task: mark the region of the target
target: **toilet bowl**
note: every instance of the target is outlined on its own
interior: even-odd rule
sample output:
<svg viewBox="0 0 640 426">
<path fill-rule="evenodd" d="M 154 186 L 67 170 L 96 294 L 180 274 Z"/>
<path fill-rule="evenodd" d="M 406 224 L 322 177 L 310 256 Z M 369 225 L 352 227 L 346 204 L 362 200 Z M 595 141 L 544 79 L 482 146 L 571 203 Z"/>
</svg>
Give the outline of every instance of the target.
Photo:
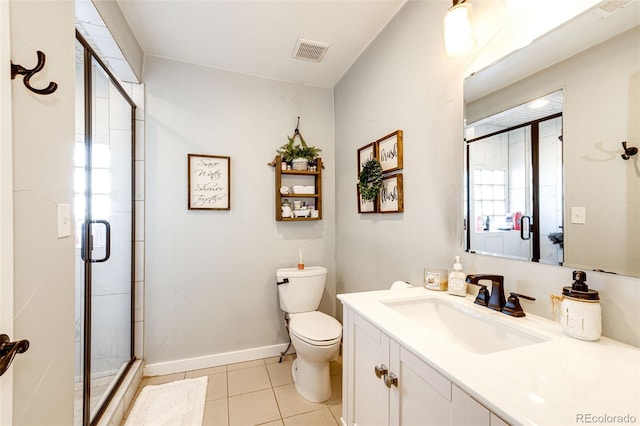
<svg viewBox="0 0 640 426">
<path fill-rule="evenodd" d="M 292 375 L 295 387 L 299 394 L 311 402 L 322 402 L 327 400 L 331 395 L 330 373 L 329 369 L 330 361 L 337 359 L 339 352 L 342 334 L 341 324 L 335 319 L 321 312 L 315 311 L 311 312 L 294 314 L 290 315 L 289 332 L 297 356 L 292 365 Z"/>
<path fill-rule="evenodd" d="M 338 358 L 342 334 L 342 326 L 336 319 L 317 310 L 324 291 L 324 286 L 327 272 L 326 268 L 315 266 L 299 270 L 295 268 L 277 269 L 277 280 L 280 305 L 281 309 L 287 313 L 289 335 L 297 356 L 292 365 L 292 375 L 295 387 L 298 393 L 306 399 L 313 402 L 324 402 L 331 396 L 329 362 Z"/>
</svg>

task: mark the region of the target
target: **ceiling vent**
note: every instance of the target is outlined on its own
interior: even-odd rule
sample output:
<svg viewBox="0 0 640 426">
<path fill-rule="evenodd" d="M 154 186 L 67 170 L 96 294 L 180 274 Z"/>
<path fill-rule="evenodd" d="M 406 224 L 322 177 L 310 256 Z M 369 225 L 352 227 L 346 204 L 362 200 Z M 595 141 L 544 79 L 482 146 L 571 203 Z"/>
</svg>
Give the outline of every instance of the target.
<svg viewBox="0 0 640 426">
<path fill-rule="evenodd" d="M 323 58 L 330 45 L 331 44 L 306 39 L 298 38 L 291 57 L 298 59 L 316 62 L 320 62 Z"/>
<path fill-rule="evenodd" d="M 605 0 L 600 3 L 594 11 L 598 15 L 605 18 L 622 8 L 632 0 Z"/>
</svg>

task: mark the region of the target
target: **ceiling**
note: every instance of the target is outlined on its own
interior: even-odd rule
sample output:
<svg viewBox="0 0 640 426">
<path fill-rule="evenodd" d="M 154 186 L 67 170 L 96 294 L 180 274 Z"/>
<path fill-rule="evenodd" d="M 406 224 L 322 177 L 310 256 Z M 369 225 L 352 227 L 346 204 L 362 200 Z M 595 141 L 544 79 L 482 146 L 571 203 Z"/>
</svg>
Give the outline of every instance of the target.
<svg viewBox="0 0 640 426">
<path fill-rule="evenodd" d="M 399 10 L 406 0 L 154 0 L 116 0 L 145 54 L 167 58 L 183 62 L 298 84 L 332 88 L 346 71 Z M 298 38 L 331 44 L 321 62 L 314 62 L 292 58 L 292 54 Z"/>
</svg>

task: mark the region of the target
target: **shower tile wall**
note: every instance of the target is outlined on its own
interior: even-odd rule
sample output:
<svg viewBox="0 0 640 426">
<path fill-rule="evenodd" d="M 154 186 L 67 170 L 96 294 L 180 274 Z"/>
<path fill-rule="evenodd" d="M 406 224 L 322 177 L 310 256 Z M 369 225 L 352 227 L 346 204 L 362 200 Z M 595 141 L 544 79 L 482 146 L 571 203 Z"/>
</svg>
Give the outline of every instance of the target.
<svg viewBox="0 0 640 426">
<path fill-rule="evenodd" d="M 135 283 L 134 348 L 135 358 L 143 359 L 144 323 L 144 294 L 145 278 L 144 274 L 145 266 L 145 252 L 144 247 L 145 237 L 145 137 L 144 104 L 145 100 L 144 89 L 144 84 L 125 84 L 125 90 L 132 90 L 129 94 L 137 106 L 135 119 L 136 131 L 135 174 L 135 189 L 134 193 L 135 205 L 135 255 L 136 261 L 134 275 Z"/>
</svg>

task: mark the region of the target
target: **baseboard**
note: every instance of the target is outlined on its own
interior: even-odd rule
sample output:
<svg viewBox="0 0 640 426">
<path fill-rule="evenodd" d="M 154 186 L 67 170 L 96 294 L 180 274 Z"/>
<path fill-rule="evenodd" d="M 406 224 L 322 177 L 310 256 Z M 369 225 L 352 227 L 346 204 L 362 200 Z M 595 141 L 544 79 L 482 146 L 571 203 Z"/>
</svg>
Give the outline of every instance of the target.
<svg viewBox="0 0 640 426">
<path fill-rule="evenodd" d="M 152 376 L 163 375 L 181 372 L 201 369 L 236 363 L 277 356 L 287 348 L 287 344 L 275 345 L 210 355 L 201 357 L 191 358 L 165 362 L 152 364 L 148 364 L 144 366 L 143 375 L 147 377 Z"/>
</svg>

